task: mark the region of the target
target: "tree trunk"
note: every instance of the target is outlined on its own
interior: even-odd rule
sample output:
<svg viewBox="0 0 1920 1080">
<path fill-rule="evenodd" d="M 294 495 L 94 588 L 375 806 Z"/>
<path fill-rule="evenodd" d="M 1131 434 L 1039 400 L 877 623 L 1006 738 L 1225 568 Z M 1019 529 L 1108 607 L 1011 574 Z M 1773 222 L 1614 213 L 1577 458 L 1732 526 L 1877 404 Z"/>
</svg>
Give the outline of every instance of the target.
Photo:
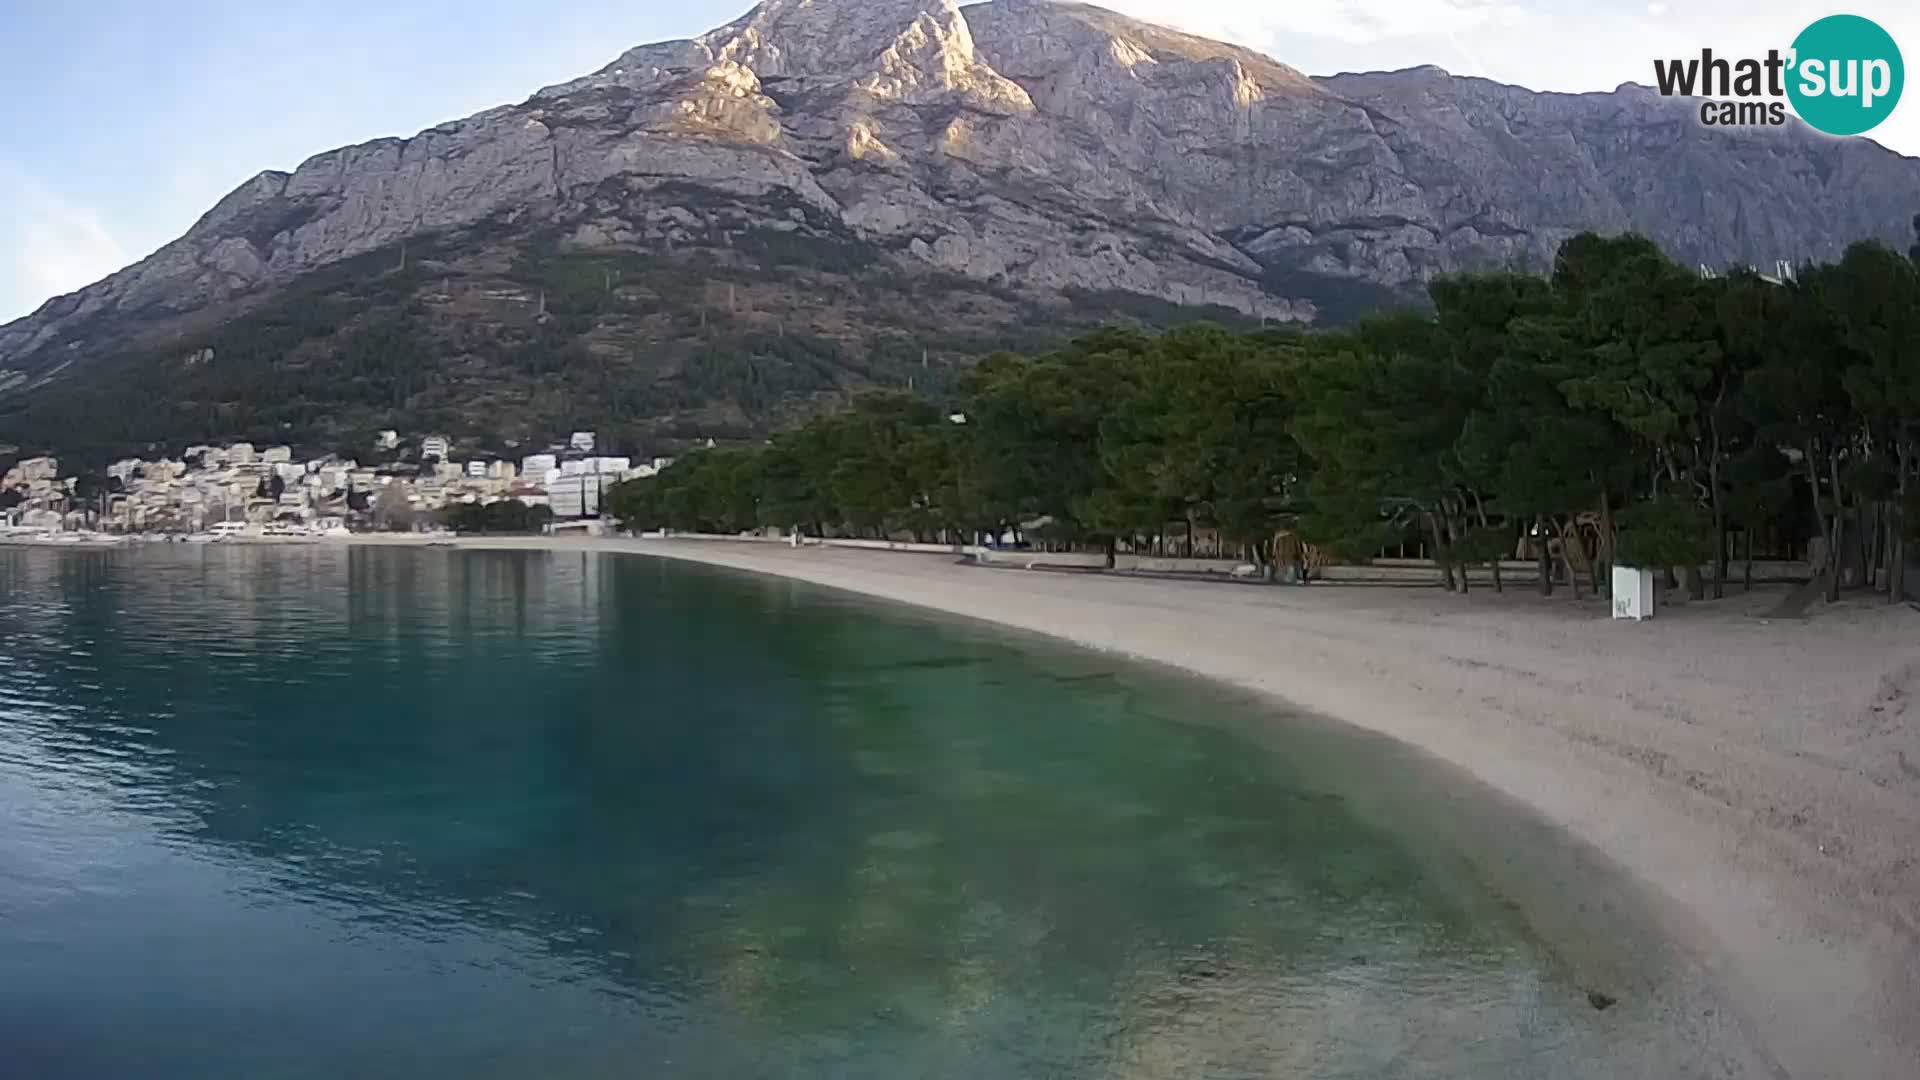
<svg viewBox="0 0 1920 1080">
<path fill-rule="evenodd" d="M 1433 512 L 1429 511 L 1422 514 L 1434 549 L 1434 559 L 1440 571 L 1445 589 L 1450 592 L 1457 591 L 1453 570 L 1446 557 L 1446 549 L 1440 533 L 1440 528 Z"/>
<path fill-rule="evenodd" d="M 1714 569 L 1713 592 L 1714 600 L 1724 599 L 1729 559 L 1726 522 L 1720 482 L 1721 440 L 1718 420 L 1720 403 L 1724 399 L 1725 389 L 1724 384 L 1710 415 L 1712 430 L 1712 455 L 1709 465 L 1710 501 L 1715 542 L 1713 565 Z"/>
<path fill-rule="evenodd" d="M 1610 492 L 1604 483 L 1600 490 L 1600 536 L 1592 562 L 1593 574 L 1593 589 L 1596 595 L 1604 597 L 1611 603 L 1611 578 L 1614 530 L 1610 502 Z"/>
<path fill-rule="evenodd" d="M 1504 558 L 1504 551 L 1496 551 L 1495 556 L 1490 565 L 1492 581 L 1497 594 L 1504 594 L 1501 563 Z M 1483 500 L 1477 491 L 1473 495 L 1476 515 L 1481 529 L 1490 528 L 1490 523 Z"/>
<path fill-rule="evenodd" d="M 1802 448 L 1803 460 L 1809 481 L 1818 531 L 1823 540 L 1830 540 L 1832 533 L 1826 506 L 1822 503 L 1820 490 L 1821 482 L 1817 461 L 1813 448 L 1813 443 L 1809 442 Z M 1834 552 L 1828 551 L 1828 563 L 1832 562 Z"/>
<path fill-rule="evenodd" d="M 1548 530 L 1545 515 L 1536 515 L 1536 529 L 1538 536 L 1536 555 L 1538 566 L 1540 595 L 1550 599 L 1553 595 L 1552 562 Z"/>
<path fill-rule="evenodd" d="M 1461 531 L 1457 524 L 1449 501 L 1442 499 L 1442 519 L 1450 551 L 1458 551 Z M 1459 590 L 1462 595 L 1469 595 L 1471 590 L 1470 571 L 1468 564 L 1449 558 L 1458 564 Z"/>
<path fill-rule="evenodd" d="M 1106 541 L 1105 550 L 1105 568 L 1110 571 L 1117 568 L 1117 539 L 1110 538 Z"/>
<path fill-rule="evenodd" d="M 1871 526 L 1865 534 L 1865 549 L 1863 557 L 1864 579 L 1867 585 L 1877 593 L 1886 585 L 1886 575 L 1882 572 L 1886 546 L 1885 535 L 1887 524 L 1886 505 L 1884 501 L 1875 505 L 1871 512 Z"/>
<path fill-rule="evenodd" d="M 1896 502 L 1891 531 L 1889 603 L 1899 603 L 1905 599 L 1907 556 L 1906 544 L 1909 527 L 1907 512 L 1909 477 L 1912 467 L 1910 444 L 1903 442 L 1899 449 Z"/>
<path fill-rule="evenodd" d="M 1754 530 L 1752 526 L 1748 526 L 1745 530 L 1745 556 L 1743 590 L 1751 593 L 1753 585 L 1754 543 Z"/>
<path fill-rule="evenodd" d="M 1730 557 L 1727 526 L 1716 487 L 1712 510 L 1714 521 L 1713 596 L 1715 600 L 1725 599 L 1725 586 L 1729 571 Z"/>
<path fill-rule="evenodd" d="M 1829 577 L 1827 589 L 1827 601 L 1832 604 L 1839 600 L 1842 581 L 1842 543 L 1845 537 L 1844 526 L 1845 517 L 1837 454 L 1828 457 L 1833 486 L 1833 511 L 1831 515 L 1832 531 L 1828 560 L 1829 566 Z"/>
</svg>

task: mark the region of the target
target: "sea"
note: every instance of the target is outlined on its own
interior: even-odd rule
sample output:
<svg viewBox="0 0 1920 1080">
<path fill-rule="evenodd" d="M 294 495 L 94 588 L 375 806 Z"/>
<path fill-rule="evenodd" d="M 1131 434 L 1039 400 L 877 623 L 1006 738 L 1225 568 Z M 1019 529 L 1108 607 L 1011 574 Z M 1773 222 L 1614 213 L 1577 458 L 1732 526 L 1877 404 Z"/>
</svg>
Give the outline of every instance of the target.
<svg viewBox="0 0 1920 1080">
<path fill-rule="evenodd" d="M 335 546 L 149 545 L 96 551 L 0 548 L 0 1076 L 11 1078 L 1159 1077 L 1476 1078 L 1730 1075 L 1710 1007 L 1696 1009 L 1655 937 L 1630 947 L 1632 914 L 1585 854 L 1556 850 L 1555 833 L 1412 751 L 1291 709 L 1129 661 L 795 583 L 626 555 Z"/>
</svg>

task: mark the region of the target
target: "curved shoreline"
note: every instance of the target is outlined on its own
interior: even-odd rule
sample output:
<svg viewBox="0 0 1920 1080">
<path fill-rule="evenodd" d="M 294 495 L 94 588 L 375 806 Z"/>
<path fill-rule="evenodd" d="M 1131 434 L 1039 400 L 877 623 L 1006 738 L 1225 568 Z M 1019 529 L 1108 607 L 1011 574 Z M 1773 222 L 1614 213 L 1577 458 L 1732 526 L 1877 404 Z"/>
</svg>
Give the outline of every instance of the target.
<svg viewBox="0 0 1920 1080">
<path fill-rule="evenodd" d="M 975 570 L 945 557 L 708 541 L 530 539 L 455 540 L 456 548 L 612 552 L 659 557 L 780 577 L 1010 627 L 1212 678 L 1409 744 L 1468 773 L 1600 853 L 1660 903 L 1681 947 L 1726 991 L 1782 1076 L 1912 1078 L 1920 1058 L 1920 714 L 1920 618 L 1907 608 L 1865 604 L 1828 613 L 1812 624 L 1767 622 L 1767 596 L 1672 610 L 1653 624 L 1614 624 L 1565 602 L 1518 595 L 1457 597 L 1434 591 L 1198 588 L 1190 583 Z"/>
</svg>

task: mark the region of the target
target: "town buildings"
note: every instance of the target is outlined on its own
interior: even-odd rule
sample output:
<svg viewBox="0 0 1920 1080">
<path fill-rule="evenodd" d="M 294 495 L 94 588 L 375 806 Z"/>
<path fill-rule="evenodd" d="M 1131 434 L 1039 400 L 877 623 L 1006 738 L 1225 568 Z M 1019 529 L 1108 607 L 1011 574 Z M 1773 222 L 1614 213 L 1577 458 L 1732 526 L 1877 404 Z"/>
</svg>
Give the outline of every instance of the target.
<svg viewBox="0 0 1920 1080">
<path fill-rule="evenodd" d="M 247 442 L 185 447 L 180 457 L 128 458 L 111 463 L 99 482 L 61 476 L 57 458 L 24 459 L 0 476 L 0 524 L 50 530 L 96 528 L 118 532 L 207 532 L 218 526 L 302 524 L 312 528 L 430 526 L 449 505 L 516 499 L 531 505 L 550 505 L 558 518 L 599 515 L 606 491 L 624 480 L 655 474 L 664 458 L 635 467 L 631 457 L 592 455 L 598 441 L 592 432 L 573 433 L 567 450 L 530 454 L 518 462 L 486 457 L 452 461 L 452 440 L 440 434 L 421 439 L 417 458 L 408 454 L 397 432 L 382 432 L 371 452 L 382 461 L 364 462 L 332 456 L 297 461 L 292 446 L 257 447 Z"/>
</svg>

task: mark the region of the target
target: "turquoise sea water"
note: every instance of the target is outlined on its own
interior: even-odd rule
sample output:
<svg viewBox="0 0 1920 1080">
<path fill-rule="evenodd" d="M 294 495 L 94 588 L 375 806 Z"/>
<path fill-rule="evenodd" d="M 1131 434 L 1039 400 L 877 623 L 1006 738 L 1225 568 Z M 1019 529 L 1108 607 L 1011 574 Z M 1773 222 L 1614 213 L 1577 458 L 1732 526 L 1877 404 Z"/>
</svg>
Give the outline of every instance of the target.
<svg viewBox="0 0 1920 1080">
<path fill-rule="evenodd" d="M 1573 965 L 1463 856 L 1433 849 L 1382 793 L 1432 785 L 1407 754 L 1158 672 L 786 583 L 631 558 L 578 554 L 184 547 L 99 552 L 0 549 L 0 1069 L 6 1077 L 1591 1077 L 1717 1075 L 1713 1050 L 1634 997 L 1596 1012 Z"/>
</svg>

